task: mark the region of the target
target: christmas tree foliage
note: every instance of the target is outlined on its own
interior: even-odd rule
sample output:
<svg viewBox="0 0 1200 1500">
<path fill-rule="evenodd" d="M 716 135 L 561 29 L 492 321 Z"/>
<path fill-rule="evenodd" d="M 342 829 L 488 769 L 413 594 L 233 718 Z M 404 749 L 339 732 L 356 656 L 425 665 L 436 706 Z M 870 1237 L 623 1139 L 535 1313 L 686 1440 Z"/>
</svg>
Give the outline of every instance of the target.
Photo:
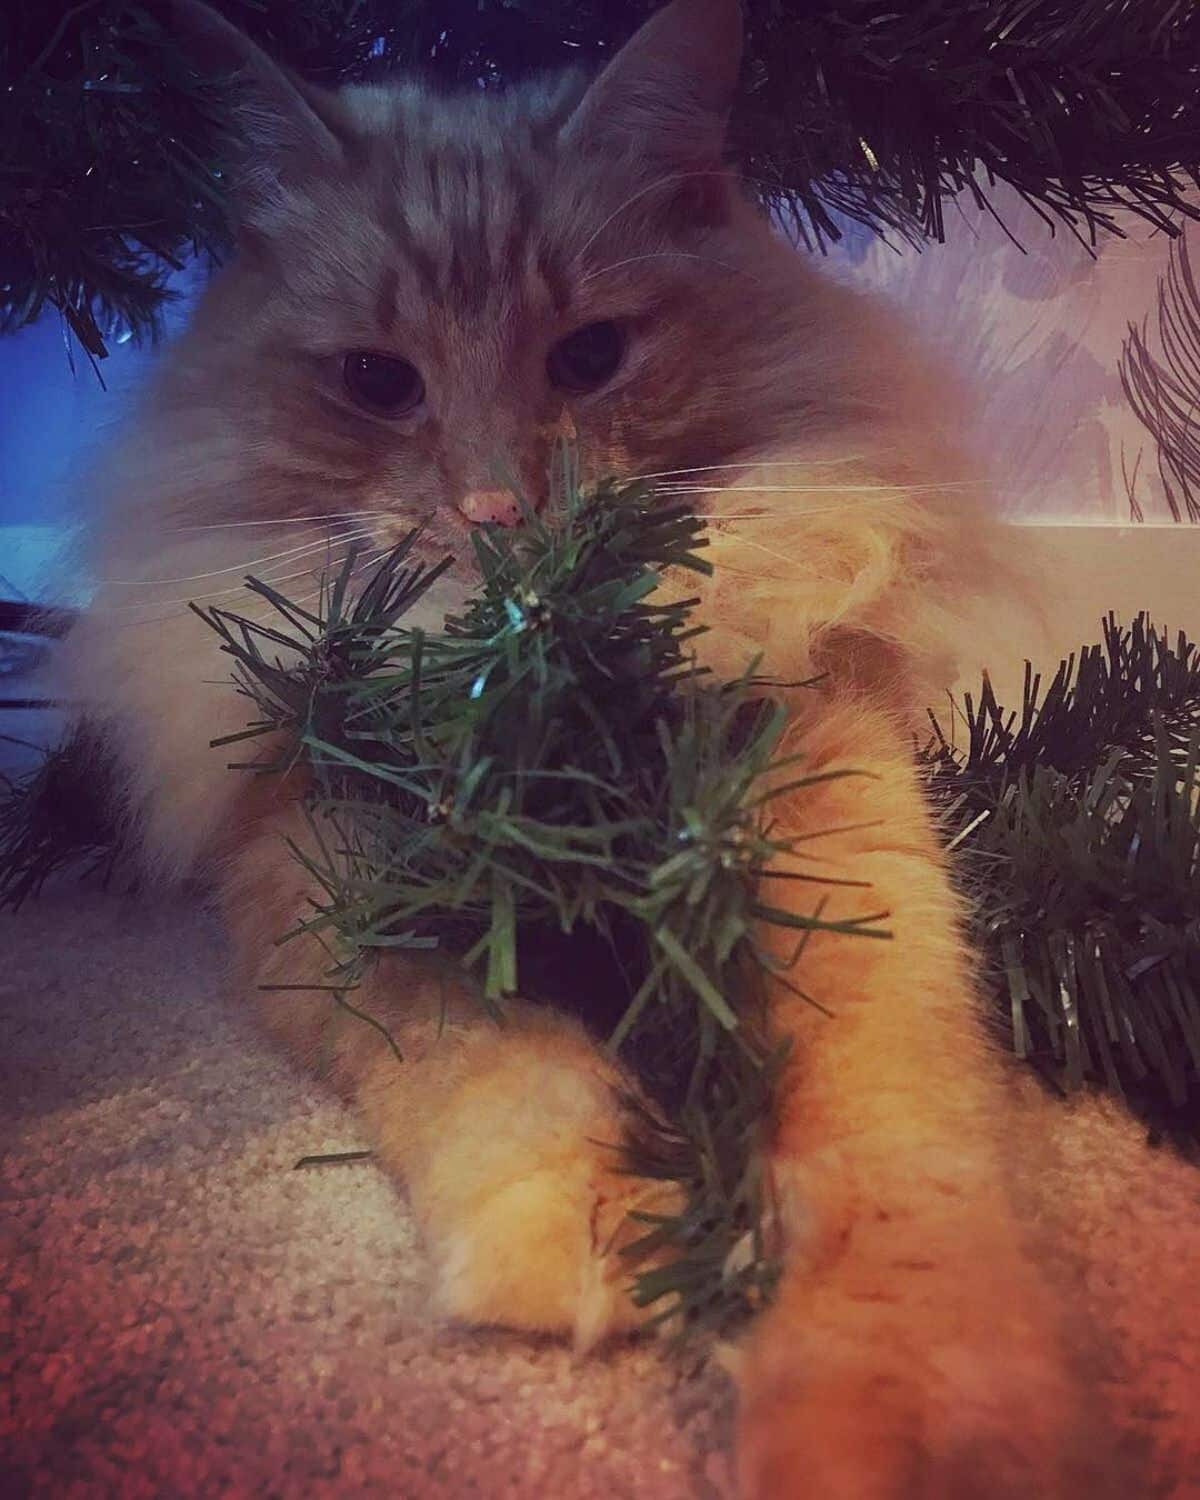
<svg viewBox="0 0 1200 1500">
<path fill-rule="evenodd" d="M 78 4 L 9 0 L 0 8 L 0 332 L 24 326 L 49 306 L 57 309 L 92 359 L 107 356 L 105 337 L 115 324 L 142 336 L 153 335 L 167 291 L 164 278 L 190 255 L 219 256 L 229 245 L 229 207 L 222 174 L 230 79 L 202 75 L 164 1 L 86 0 Z M 373 41 L 361 24 L 369 19 L 357 0 L 286 0 L 268 9 L 252 4 L 230 7 L 240 25 L 279 52 L 306 76 L 331 84 L 361 68 Z"/>
<path fill-rule="evenodd" d="M 26 900 L 38 895 L 47 881 L 60 871 L 85 878 L 98 875 L 107 883 L 119 869 L 128 872 L 133 831 L 120 819 L 118 786 L 119 774 L 111 749 L 89 724 L 75 724 L 61 744 L 49 749 L 36 769 L 21 778 L 0 771 L 0 908 L 18 909 Z"/>
<path fill-rule="evenodd" d="M 1103 642 L 1062 663 L 1046 690 L 1028 668 L 1020 711 L 1003 709 L 986 678 L 978 700 L 964 700 L 966 744 L 957 748 L 938 725 L 923 759 L 959 874 L 971 897 L 975 941 L 990 958 L 1001 1018 L 1019 1055 L 1033 1061 L 1057 1086 L 1073 1090 L 1089 1079 L 1114 1090 L 1160 1125 L 1194 1141 L 1200 1124 L 1200 651 L 1181 634 L 1173 643 L 1140 615 L 1127 630 L 1108 618 Z"/>
<path fill-rule="evenodd" d="M 884 232 L 941 238 L 946 199 L 964 190 L 984 202 L 990 183 L 1008 182 L 1047 217 L 1087 237 L 1117 226 L 1116 210 L 1129 209 L 1172 234 L 1180 216 L 1197 214 L 1189 197 L 1200 161 L 1200 6 L 1175 0 L 1094 0 L 1073 6 L 1052 0 L 746 0 L 747 50 L 731 138 L 732 159 L 767 204 L 782 211 L 810 245 L 838 239 L 844 215 Z M 177 11 L 165 0 L 87 0 L 73 4 L 10 0 L 0 10 L 0 328 L 18 328 L 47 306 L 57 307 L 91 356 L 103 357 L 109 321 L 148 333 L 164 296 L 162 273 L 192 251 L 221 253 L 227 240 L 228 77 L 203 77 Z M 436 82 L 487 87 L 512 83 L 534 69 L 602 63 L 655 7 L 646 0 L 269 0 L 220 0 L 219 9 L 280 59 L 314 82 L 332 84 L 413 68 Z"/>
<path fill-rule="evenodd" d="M 769 1115 L 772 1082 L 781 1058 L 765 1026 L 763 986 L 768 967 L 791 982 L 755 939 L 760 923 L 785 924 L 802 936 L 820 926 L 885 939 L 875 922 L 824 923 L 817 894 L 807 915 L 771 900 L 775 881 L 822 882 L 770 820 L 773 798 L 802 792 L 808 778 L 774 756 L 786 715 L 748 676 L 733 684 L 708 681 L 688 656 L 694 600 L 660 603 L 654 592 L 666 569 L 704 570 L 702 523 L 642 485 L 606 486 L 583 498 L 565 453 L 560 514 L 529 516 L 520 531 L 475 533 L 483 589 L 441 635 L 407 628 L 404 617 L 442 570 L 413 564 L 410 536 L 352 596 L 353 557 L 327 586 L 319 613 L 304 611 L 259 582 L 250 586 L 278 611 L 270 627 L 219 609 L 199 611 L 218 633 L 259 716 L 238 741 L 269 733 L 275 751 L 251 769 L 269 775 L 302 759 L 316 775 L 310 802 L 312 848 L 302 854 L 319 896 L 297 931 L 317 931 L 336 958 L 330 973 L 313 976 L 352 1007 L 363 972 L 388 951 L 449 947 L 480 980 L 481 1001 L 502 1017 L 506 997 L 520 992 L 576 1009 L 639 1080 L 629 1096 L 628 1170 L 680 1183 L 685 1204 L 677 1216 L 645 1216 L 645 1234 L 628 1252 L 634 1262 L 655 1251 L 655 1267 L 638 1275 L 634 1296 L 685 1327 L 722 1328 L 761 1299 L 773 1274 L 764 1232 L 769 1216 L 755 1146 Z M 563 935 L 579 937 L 589 949 L 564 991 L 545 990 L 544 950 Z M 575 975 L 598 964 L 606 985 L 581 994 Z"/>
</svg>

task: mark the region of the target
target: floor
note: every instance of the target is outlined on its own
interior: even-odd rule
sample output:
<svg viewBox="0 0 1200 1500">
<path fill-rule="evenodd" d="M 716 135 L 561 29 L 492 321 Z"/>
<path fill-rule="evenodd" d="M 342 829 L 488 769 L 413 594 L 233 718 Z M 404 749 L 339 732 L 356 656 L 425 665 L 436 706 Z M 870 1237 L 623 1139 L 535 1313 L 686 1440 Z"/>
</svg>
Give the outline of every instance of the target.
<svg viewBox="0 0 1200 1500">
<path fill-rule="evenodd" d="M 300 1156 L 361 1146 L 354 1118 L 275 1058 L 222 983 L 222 934 L 195 908 L 61 888 L 0 923 L 0 1494 L 6 1496 L 466 1496 L 645 1497 L 714 1500 L 729 1493 L 730 1396 L 716 1371 L 687 1379 L 651 1347 L 625 1346 L 581 1365 L 562 1347 L 496 1333 L 438 1329 L 429 1315 L 423 1255 L 401 1199 L 370 1163 L 295 1171 Z M 1147 1150 L 1142 1132 L 1112 1107 L 1051 1104 L 1028 1078 L 1017 1079 L 1026 1106 L 1007 1149 L 1028 1164 L 1025 1215 L 1061 1297 L 1101 1426 L 1115 1430 L 1139 1496 L 1200 1497 L 1200 1298 L 1200 1174 L 1166 1150 Z M 1096 634 L 1101 611 L 1152 606 L 1159 620 L 1200 634 L 1200 533 L 1030 528 L 1029 539 L 1048 576 L 1043 633 L 1019 617 L 978 621 L 965 649 L 964 686 L 987 663 L 1001 685 L 1017 681 L 1024 652 L 1045 663 Z"/>
</svg>

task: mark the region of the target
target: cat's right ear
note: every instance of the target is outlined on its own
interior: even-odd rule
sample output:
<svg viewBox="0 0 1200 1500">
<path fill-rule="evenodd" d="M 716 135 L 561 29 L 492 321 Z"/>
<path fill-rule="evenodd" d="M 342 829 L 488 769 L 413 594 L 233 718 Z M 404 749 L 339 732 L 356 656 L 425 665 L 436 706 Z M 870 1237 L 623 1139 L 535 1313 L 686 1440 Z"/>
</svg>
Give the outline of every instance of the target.
<svg viewBox="0 0 1200 1500">
<path fill-rule="evenodd" d="M 335 94 L 305 82 L 277 62 L 241 30 L 202 0 L 167 0 L 168 23 L 199 72 L 231 79 L 231 115 L 226 136 L 232 189 L 239 231 L 264 233 L 285 226 L 288 183 L 315 172 L 343 170 L 354 138 Z"/>
<path fill-rule="evenodd" d="M 728 118 L 738 83 L 743 47 L 743 20 L 740 0 L 672 0 L 651 16 L 594 79 L 564 129 L 564 140 L 572 147 L 601 149 L 644 162 L 653 170 L 691 170 L 717 166 L 722 158 Z"/>
</svg>

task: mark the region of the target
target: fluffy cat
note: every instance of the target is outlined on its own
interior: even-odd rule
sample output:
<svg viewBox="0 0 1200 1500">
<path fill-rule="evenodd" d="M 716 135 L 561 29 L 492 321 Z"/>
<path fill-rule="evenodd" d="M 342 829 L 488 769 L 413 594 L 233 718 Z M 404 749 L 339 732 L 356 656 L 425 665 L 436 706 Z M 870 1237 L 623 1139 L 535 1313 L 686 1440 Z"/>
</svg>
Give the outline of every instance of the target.
<svg viewBox="0 0 1200 1500">
<path fill-rule="evenodd" d="M 738 671 L 752 645 L 785 680 L 828 671 L 828 687 L 796 695 L 793 737 L 813 768 L 841 764 L 870 773 L 804 793 L 785 809 L 797 833 L 820 833 L 820 869 L 871 885 L 830 887 L 829 914 L 888 910 L 894 943 L 814 935 L 803 957 L 804 987 L 834 1013 L 827 1021 L 780 986 L 774 1024 L 798 1043 L 770 1146 L 788 1262 L 777 1299 L 730 1358 L 740 1390 L 739 1476 L 745 1498 L 1073 1494 L 1071 1436 L 1078 1415 L 1048 1301 L 1008 1200 L 997 1144 L 1007 1109 L 1003 1068 L 978 1030 L 960 918 L 910 760 L 908 721 L 949 674 L 940 646 L 955 598 L 982 587 L 996 554 L 953 446 L 953 391 L 922 369 L 882 311 L 821 276 L 772 229 L 722 158 L 742 44 L 738 0 L 673 0 L 591 81 L 443 97 L 411 83 L 321 92 L 294 81 L 213 13 L 179 4 L 191 33 L 244 75 L 238 259 L 212 283 L 190 330 L 171 351 L 115 459 L 91 563 L 105 584 L 67 651 L 75 695 L 106 725 L 126 764 L 126 799 L 156 880 L 203 872 L 221 894 L 243 987 L 312 981 L 323 954 L 274 942 L 305 904 L 305 875 L 284 841 L 305 838 L 291 783 L 232 774 L 207 741 L 246 723 L 211 634 L 183 608 L 186 598 L 237 600 L 243 572 L 294 580 L 338 559 L 355 538 L 378 550 L 420 521 L 429 555 L 468 555 L 471 525 L 509 519 L 503 474 L 543 501 L 550 440 L 569 421 L 594 474 L 655 475 L 713 517 L 717 571 L 706 601 L 714 663 Z M 359 1105 L 384 1163 L 405 1185 L 435 1264 L 440 1307 L 460 1319 L 571 1333 L 583 1347 L 635 1320 L 612 1243 L 643 1185 L 613 1173 L 615 1068 L 578 1027 L 515 1001 L 503 1031 L 485 1020 L 454 967 L 406 960 L 380 968 L 363 1003 L 397 1034 L 406 1062 L 315 994 L 260 994 L 267 1025 Z M 450 594 L 470 586 L 465 565 L 450 576 Z"/>
</svg>

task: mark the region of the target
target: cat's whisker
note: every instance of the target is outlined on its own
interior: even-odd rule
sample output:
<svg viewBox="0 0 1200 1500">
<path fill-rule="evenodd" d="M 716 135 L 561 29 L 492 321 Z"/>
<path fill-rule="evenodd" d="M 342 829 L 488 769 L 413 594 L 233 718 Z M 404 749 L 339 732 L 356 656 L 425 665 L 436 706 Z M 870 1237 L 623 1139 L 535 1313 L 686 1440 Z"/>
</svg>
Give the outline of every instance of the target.
<svg viewBox="0 0 1200 1500">
<path fill-rule="evenodd" d="M 315 515 L 279 517 L 264 519 L 197 524 L 168 529 L 168 534 L 194 531 L 217 530 L 230 530 L 249 527 L 272 527 L 286 525 L 314 525 L 329 521 L 350 521 L 359 522 L 378 517 L 394 517 L 394 512 L 382 509 L 370 509 L 333 512 Z"/>
<path fill-rule="evenodd" d="M 910 495 L 979 488 L 979 482 L 957 481 L 956 482 L 924 483 L 910 485 L 876 484 L 746 485 L 702 485 L 680 486 L 664 485 L 656 487 L 656 493 L 673 497 L 691 494 L 719 495 L 726 493 L 784 493 L 797 495 L 831 493 Z"/>
<path fill-rule="evenodd" d="M 351 568 L 351 577 L 359 575 L 367 568 L 386 556 L 393 549 L 388 545 L 367 554 Z M 261 623 L 275 610 L 270 601 L 259 599 L 253 606 L 242 612 L 247 619 Z M 306 607 L 321 600 L 326 588 L 320 588 L 312 593 L 288 601 L 300 607 Z"/>
<path fill-rule="evenodd" d="M 735 274 L 745 275 L 757 280 L 750 272 L 717 258 L 684 251 L 664 251 L 629 257 L 597 269 L 582 277 L 579 284 L 583 285 L 599 276 L 637 263 L 664 258 L 692 260 L 714 265 Z"/>
<path fill-rule="evenodd" d="M 782 516 L 801 521 L 807 518 L 829 515 L 841 516 L 860 505 L 865 507 L 876 502 L 869 498 L 865 497 L 859 500 L 846 500 L 833 505 L 787 509 L 776 506 L 755 511 L 733 512 L 712 512 L 704 511 L 691 513 L 697 519 L 712 522 L 743 521 L 759 521 L 778 522 Z"/>
<path fill-rule="evenodd" d="M 147 608 L 169 608 L 175 606 L 185 608 L 191 603 L 245 593 L 246 584 L 242 582 L 228 588 L 197 593 L 166 600 L 153 599 L 140 603 L 130 603 L 99 608 L 105 613 L 116 614 Z M 373 537 L 373 532 L 365 531 L 356 535 L 335 538 L 315 544 L 308 551 L 313 554 L 326 550 L 330 545 L 350 544 Z M 293 572 L 281 574 L 263 573 L 262 581 L 272 585 L 298 578 L 313 576 L 314 564 Z M 344 563 L 348 553 L 344 550 L 339 557 L 330 559 L 326 566 L 327 572 Z M 243 563 L 239 568 L 249 571 Z"/>
<path fill-rule="evenodd" d="M 878 495 L 861 494 L 854 498 L 848 498 L 829 505 L 813 505 L 787 506 L 772 501 L 753 511 L 719 511 L 710 509 L 687 512 L 689 518 L 708 522 L 755 521 L 779 522 L 782 517 L 802 522 L 805 518 L 829 515 L 843 516 L 857 508 L 880 504 Z M 922 493 L 932 486 L 921 486 Z M 698 491 L 703 494 L 715 494 L 711 491 Z M 723 531 L 722 536 L 731 534 Z"/>
<path fill-rule="evenodd" d="M 801 557 L 790 556 L 754 539 L 734 534 L 725 534 L 735 545 L 744 546 L 775 558 L 791 566 L 802 567 L 807 565 L 808 560 Z M 727 559 L 722 559 L 722 571 L 737 571 L 730 568 Z"/>
<path fill-rule="evenodd" d="M 708 522 L 740 521 L 745 520 L 779 522 L 784 518 L 800 522 L 807 518 L 828 515 L 846 515 L 860 508 L 865 509 L 885 503 L 878 495 L 862 495 L 843 499 L 831 504 L 819 505 L 805 503 L 792 505 L 773 501 L 753 510 L 723 511 L 707 508 L 687 513 L 694 518 Z"/>
<path fill-rule="evenodd" d="M 157 587 L 195 582 L 230 573 L 249 571 L 277 561 L 291 559 L 320 550 L 325 545 L 352 539 L 349 528 L 342 531 L 331 531 L 326 539 L 307 542 L 276 553 L 238 562 L 228 566 L 192 575 L 169 578 L 129 580 L 121 579 L 105 579 L 102 586 L 108 587 Z M 359 531 L 358 536 L 371 534 Z"/>
<path fill-rule="evenodd" d="M 741 180 L 738 173 L 728 169 L 711 169 L 707 169 L 665 174 L 630 195 L 610 213 L 587 239 L 579 253 L 579 260 L 583 257 L 608 226 L 636 201 L 672 182 L 702 177 L 725 177 L 735 180 Z"/>
<path fill-rule="evenodd" d="M 751 460 L 678 468 L 628 476 L 627 482 L 632 483 L 663 479 L 669 480 L 695 474 L 733 470 L 783 468 L 808 470 L 863 461 L 864 455 L 853 454 L 834 459 L 809 459 Z"/>
<path fill-rule="evenodd" d="M 151 601 L 138 605 L 116 606 L 105 613 L 114 614 L 141 609 L 170 607 L 167 613 L 157 614 L 146 618 L 117 621 L 113 628 L 121 630 L 167 623 L 185 616 L 189 604 L 202 596 L 190 596 L 189 598 L 170 601 Z M 249 593 L 249 604 L 235 612 L 251 623 L 264 623 L 278 613 L 270 601 Z M 311 594 L 289 601 L 302 607 L 319 599 L 322 594 L 319 590 Z M 349 553 L 331 561 L 327 571 L 331 572 L 343 566 Z M 385 547 L 370 555 L 370 561 L 384 556 L 391 548 Z M 311 576 L 313 569 L 309 568 L 289 577 Z M 236 593 L 246 589 L 244 584 L 224 593 Z M 270 583 L 286 581 L 279 578 L 266 578 L 262 581 Z M 368 560 L 356 565 L 352 572 L 358 573 Z"/>
</svg>

